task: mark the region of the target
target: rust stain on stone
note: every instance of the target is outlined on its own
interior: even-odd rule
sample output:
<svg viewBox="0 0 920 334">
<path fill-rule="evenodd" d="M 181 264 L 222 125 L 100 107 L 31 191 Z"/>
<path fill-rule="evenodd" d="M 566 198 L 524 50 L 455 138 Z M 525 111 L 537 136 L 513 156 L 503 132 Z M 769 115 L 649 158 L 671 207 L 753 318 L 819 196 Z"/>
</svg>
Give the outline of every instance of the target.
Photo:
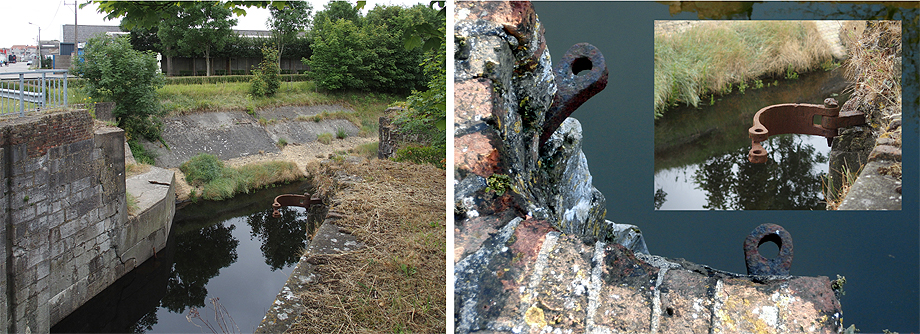
<svg viewBox="0 0 920 334">
<path fill-rule="evenodd" d="M 464 169 L 483 177 L 488 177 L 499 170 L 500 156 L 498 151 L 495 146 L 491 143 L 492 139 L 483 132 L 478 132 L 455 138 L 455 163 L 459 169 Z"/>
</svg>

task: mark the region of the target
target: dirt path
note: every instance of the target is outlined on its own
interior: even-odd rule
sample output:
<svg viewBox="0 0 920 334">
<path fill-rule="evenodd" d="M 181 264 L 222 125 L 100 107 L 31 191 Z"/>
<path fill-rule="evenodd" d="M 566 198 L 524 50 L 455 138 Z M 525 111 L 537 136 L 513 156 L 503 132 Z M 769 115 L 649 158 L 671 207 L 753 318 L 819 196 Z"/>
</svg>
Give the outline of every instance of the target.
<svg viewBox="0 0 920 334">
<path fill-rule="evenodd" d="M 288 161 L 296 163 L 300 170 L 306 174 L 306 165 L 311 162 L 328 158 L 330 154 L 338 152 L 345 152 L 361 145 L 378 141 L 377 136 L 365 138 L 356 136 L 343 139 L 335 139 L 328 145 L 315 141 L 302 144 L 289 145 L 283 148 L 280 153 L 269 153 L 252 155 L 223 161 L 229 167 L 236 167 L 252 163 L 272 161 Z M 176 191 L 178 201 L 188 200 L 191 187 L 186 183 L 184 175 L 178 168 L 169 168 L 176 173 L 177 190 Z"/>
</svg>

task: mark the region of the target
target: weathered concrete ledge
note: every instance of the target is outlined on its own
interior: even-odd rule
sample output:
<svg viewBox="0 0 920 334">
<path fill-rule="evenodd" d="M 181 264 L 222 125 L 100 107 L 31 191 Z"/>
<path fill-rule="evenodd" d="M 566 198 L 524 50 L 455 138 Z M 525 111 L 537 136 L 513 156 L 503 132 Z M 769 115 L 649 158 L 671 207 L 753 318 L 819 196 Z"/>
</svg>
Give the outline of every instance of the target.
<svg viewBox="0 0 920 334">
<path fill-rule="evenodd" d="M 298 316 L 304 311 L 305 307 L 300 301 L 298 295 L 314 282 L 315 277 L 313 268 L 317 265 L 308 261 L 309 255 L 334 254 L 346 252 L 362 248 L 364 245 L 357 241 L 355 237 L 342 231 L 334 222 L 337 218 L 326 218 L 323 223 L 318 229 L 310 244 L 272 304 L 271 308 L 267 311 L 255 333 L 283 333 L 294 324 Z"/>
<path fill-rule="evenodd" d="M 165 247 L 175 212 L 175 172 L 165 169 L 152 166 L 150 171 L 125 179 L 126 191 L 137 200 L 137 211 L 135 215 L 129 215 L 127 222 L 115 229 L 116 242 L 121 245 L 131 245 L 126 249 L 118 250 L 120 256 L 126 264 L 133 263 L 130 269 L 153 256 L 155 252 Z M 147 242 L 139 242 L 145 238 Z"/>
</svg>

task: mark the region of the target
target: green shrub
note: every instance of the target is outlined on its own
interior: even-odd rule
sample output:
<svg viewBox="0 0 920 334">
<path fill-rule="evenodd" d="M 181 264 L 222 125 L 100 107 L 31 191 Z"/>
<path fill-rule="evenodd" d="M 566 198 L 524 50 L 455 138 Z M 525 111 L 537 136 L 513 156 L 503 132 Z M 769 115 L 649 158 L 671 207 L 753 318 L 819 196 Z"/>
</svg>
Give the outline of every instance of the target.
<svg viewBox="0 0 920 334">
<path fill-rule="evenodd" d="M 89 39 L 85 48 L 84 61 L 75 62 L 74 72 L 84 79 L 83 83 L 92 98 L 97 101 L 112 101 L 116 103 L 112 116 L 118 121 L 119 127 L 125 130 L 127 139 L 135 139 L 141 136 L 152 141 L 162 141 L 160 135 L 163 125 L 157 118 L 163 114 L 156 90 L 164 85 L 164 79 L 158 70 L 155 52 L 140 52 L 133 49 L 127 37 L 112 38 L 106 35 Z"/>
<path fill-rule="evenodd" d="M 198 186 L 209 183 L 221 177 L 224 169 L 223 161 L 221 161 L 214 155 L 204 153 L 200 153 L 181 165 L 180 170 L 184 173 L 188 183 Z"/>
<path fill-rule="evenodd" d="M 288 142 L 283 138 L 279 138 L 277 145 L 279 148 L 283 148 L 288 145 Z"/>
<path fill-rule="evenodd" d="M 348 134 L 347 133 L 343 127 L 338 127 L 336 130 L 336 138 L 340 139 L 344 139 L 347 138 Z"/>
<path fill-rule="evenodd" d="M 251 87 L 250 91 L 253 96 L 263 97 L 264 96 L 274 96 L 280 87 L 281 79 L 281 71 L 278 62 L 278 51 L 276 47 L 262 47 L 263 59 L 259 66 L 251 71 L 253 74 L 251 82 Z"/>
</svg>

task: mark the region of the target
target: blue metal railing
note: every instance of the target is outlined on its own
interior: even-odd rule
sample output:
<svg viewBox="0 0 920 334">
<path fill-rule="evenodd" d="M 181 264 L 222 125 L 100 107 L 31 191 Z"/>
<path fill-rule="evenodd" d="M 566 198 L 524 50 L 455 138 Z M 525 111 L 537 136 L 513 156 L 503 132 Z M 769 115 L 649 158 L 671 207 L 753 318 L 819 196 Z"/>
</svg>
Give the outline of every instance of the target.
<svg viewBox="0 0 920 334">
<path fill-rule="evenodd" d="M 0 116 L 13 115 L 25 116 L 27 112 L 56 107 L 63 107 L 68 105 L 67 78 L 69 70 L 35 70 L 33 71 L 0 73 Z"/>
</svg>

